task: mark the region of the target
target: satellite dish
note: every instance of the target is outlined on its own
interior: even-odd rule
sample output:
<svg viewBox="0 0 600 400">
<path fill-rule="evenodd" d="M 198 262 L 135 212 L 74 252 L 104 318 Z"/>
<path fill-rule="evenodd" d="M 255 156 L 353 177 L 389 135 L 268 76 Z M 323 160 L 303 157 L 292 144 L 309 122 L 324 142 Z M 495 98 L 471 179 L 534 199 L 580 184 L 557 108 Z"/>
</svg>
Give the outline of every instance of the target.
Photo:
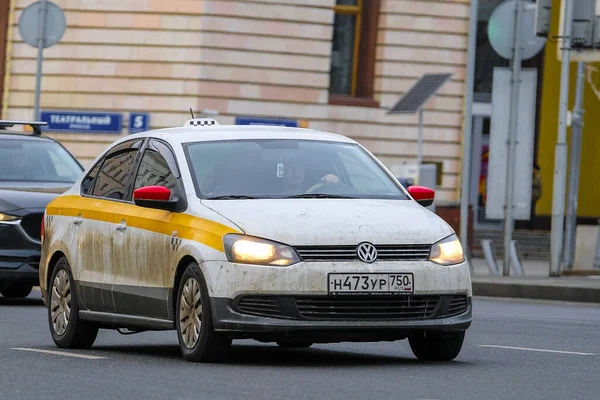
<svg viewBox="0 0 600 400">
<path fill-rule="evenodd" d="M 494 11 L 488 22 L 488 36 L 491 46 L 501 57 L 511 60 L 513 57 L 513 48 L 515 36 L 515 17 L 517 1 L 520 1 L 522 5 L 521 22 L 521 47 L 522 45 L 521 57 L 524 61 L 537 55 L 542 50 L 546 43 L 546 39 L 542 37 L 537 37 L 535 30 L 535 15 L 536 5 L 533 1 L 527 0 L 508 0 L 498 6 Z"/>
</svg>

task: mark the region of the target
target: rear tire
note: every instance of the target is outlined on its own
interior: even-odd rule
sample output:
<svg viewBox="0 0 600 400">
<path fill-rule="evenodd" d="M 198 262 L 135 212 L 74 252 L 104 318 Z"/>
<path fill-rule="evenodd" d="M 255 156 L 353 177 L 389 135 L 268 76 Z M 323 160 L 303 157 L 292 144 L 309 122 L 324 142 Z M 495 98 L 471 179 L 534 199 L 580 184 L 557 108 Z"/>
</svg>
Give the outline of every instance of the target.
<svg viewBox="0 0 600 400">
<path fill-rule="evenodd" d="M 225 360 L 228 350 L 232 343 L 231 339 L 224 335 L 214 331 L 210 301 L 207 288 L 199 267 L 196 263 L 190 263 L 184 272 L 179 285 L 176 304 L 176 326 L 180 349 L 185 361 L 214 363 Z"/>
<path fill-rule="evenodd" d="M 98 333 L 99 328 L 96 324 L 82 320 L 78 317 L 79 306 L 73 278 L 69 265 L 65 257 L 62 257 L 57 263 L 51 278 L 48 290 L 48 312 L 49 326 L 52 337 L 57 347 L 61 348 L 82 349 L 87 349 L 93 346 Z"/>
<path fill-rule="evenodd" d="M 465 331 L 457 332 L 434 334 L 429 334 L 426 336 L 417 336 L 409 337 L 409 344 L 414 354 L 419 360 L 428 361 L 450 361 L 456 358 L 460 352 L 464 341 Z"/>
<path fill-rule="evenodd" d="M 3 297 L 8 298 L 25 298 L 31 293 L 33 286 L 31 285 L 15 283 L 9 286 L 0 289 L 0 293 Z"/>
</svg>

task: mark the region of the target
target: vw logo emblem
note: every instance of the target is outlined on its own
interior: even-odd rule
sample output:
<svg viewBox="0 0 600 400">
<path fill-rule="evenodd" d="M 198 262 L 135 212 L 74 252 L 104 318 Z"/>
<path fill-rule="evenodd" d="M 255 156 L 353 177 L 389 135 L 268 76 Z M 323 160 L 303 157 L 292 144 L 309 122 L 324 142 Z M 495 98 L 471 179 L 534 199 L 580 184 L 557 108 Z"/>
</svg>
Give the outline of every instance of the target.
<svg viewBox="0 0 600 400">
<path fill-rule="evenodd" d="M 363 242 L 358 245 L 356 250 L 358 258 L 363 262 L 370 263 L 374 262 L 377 258 L 377 250 L 373 244 L 367 242 Z"/>
</svg>

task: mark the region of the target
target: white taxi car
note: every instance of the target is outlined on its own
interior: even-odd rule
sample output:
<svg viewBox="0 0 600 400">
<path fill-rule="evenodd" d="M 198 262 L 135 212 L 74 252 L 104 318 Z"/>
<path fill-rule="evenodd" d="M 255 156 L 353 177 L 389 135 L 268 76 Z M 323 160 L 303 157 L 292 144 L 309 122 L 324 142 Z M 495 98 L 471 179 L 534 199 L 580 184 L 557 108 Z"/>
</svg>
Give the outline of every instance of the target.
<svg viewBox="0 0 600 400">
<path fill-rule="evenodd" d="M 40 284 L 54 342 L 61 348 L 91 348 L 101 327 L 127 333 L 151 330 L 176 330 L 182 354 L 186 360 L 212 362 L 224 359 L 234 338 L 278 343 L 281 347 L 307 347 L 315 343 L 350 341 L 360 342 L 407 339 L 418 359 L 452 360 L 460 353 L 466 329 L 471 325 L 472 293 L 470 270 L 458 238 L 448 224 L 424 207 L 433 203 L 433 190 L 412 186 L 407 191 L 373 155 L 355 141 L 340 135 L 306 129 L 265 126 L 221 126 L 213 119 L 191 119 L 182 127 L 143 132 L 119 139 L 98 157 L 71 189 L 48 204 L 42 224 L 42 256 L 40 266 Z"/>
</svg>

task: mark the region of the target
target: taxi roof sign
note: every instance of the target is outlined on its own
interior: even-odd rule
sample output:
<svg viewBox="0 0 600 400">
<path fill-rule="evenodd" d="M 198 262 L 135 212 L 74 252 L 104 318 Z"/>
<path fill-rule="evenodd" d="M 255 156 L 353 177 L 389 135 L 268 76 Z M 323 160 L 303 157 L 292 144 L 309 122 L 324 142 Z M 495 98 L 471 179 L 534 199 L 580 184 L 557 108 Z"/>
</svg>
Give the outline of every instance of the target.
<svg viewBox="0 0 600 400">
<path fill-rule="evenodd" d="M 219 126 L 219 124 L 216 120 L 209 118 L 195 118 L 187 121 L 184 126 L 185 127 L 193 126 L 194 127 L 215 126 Z"/>
</svg>

